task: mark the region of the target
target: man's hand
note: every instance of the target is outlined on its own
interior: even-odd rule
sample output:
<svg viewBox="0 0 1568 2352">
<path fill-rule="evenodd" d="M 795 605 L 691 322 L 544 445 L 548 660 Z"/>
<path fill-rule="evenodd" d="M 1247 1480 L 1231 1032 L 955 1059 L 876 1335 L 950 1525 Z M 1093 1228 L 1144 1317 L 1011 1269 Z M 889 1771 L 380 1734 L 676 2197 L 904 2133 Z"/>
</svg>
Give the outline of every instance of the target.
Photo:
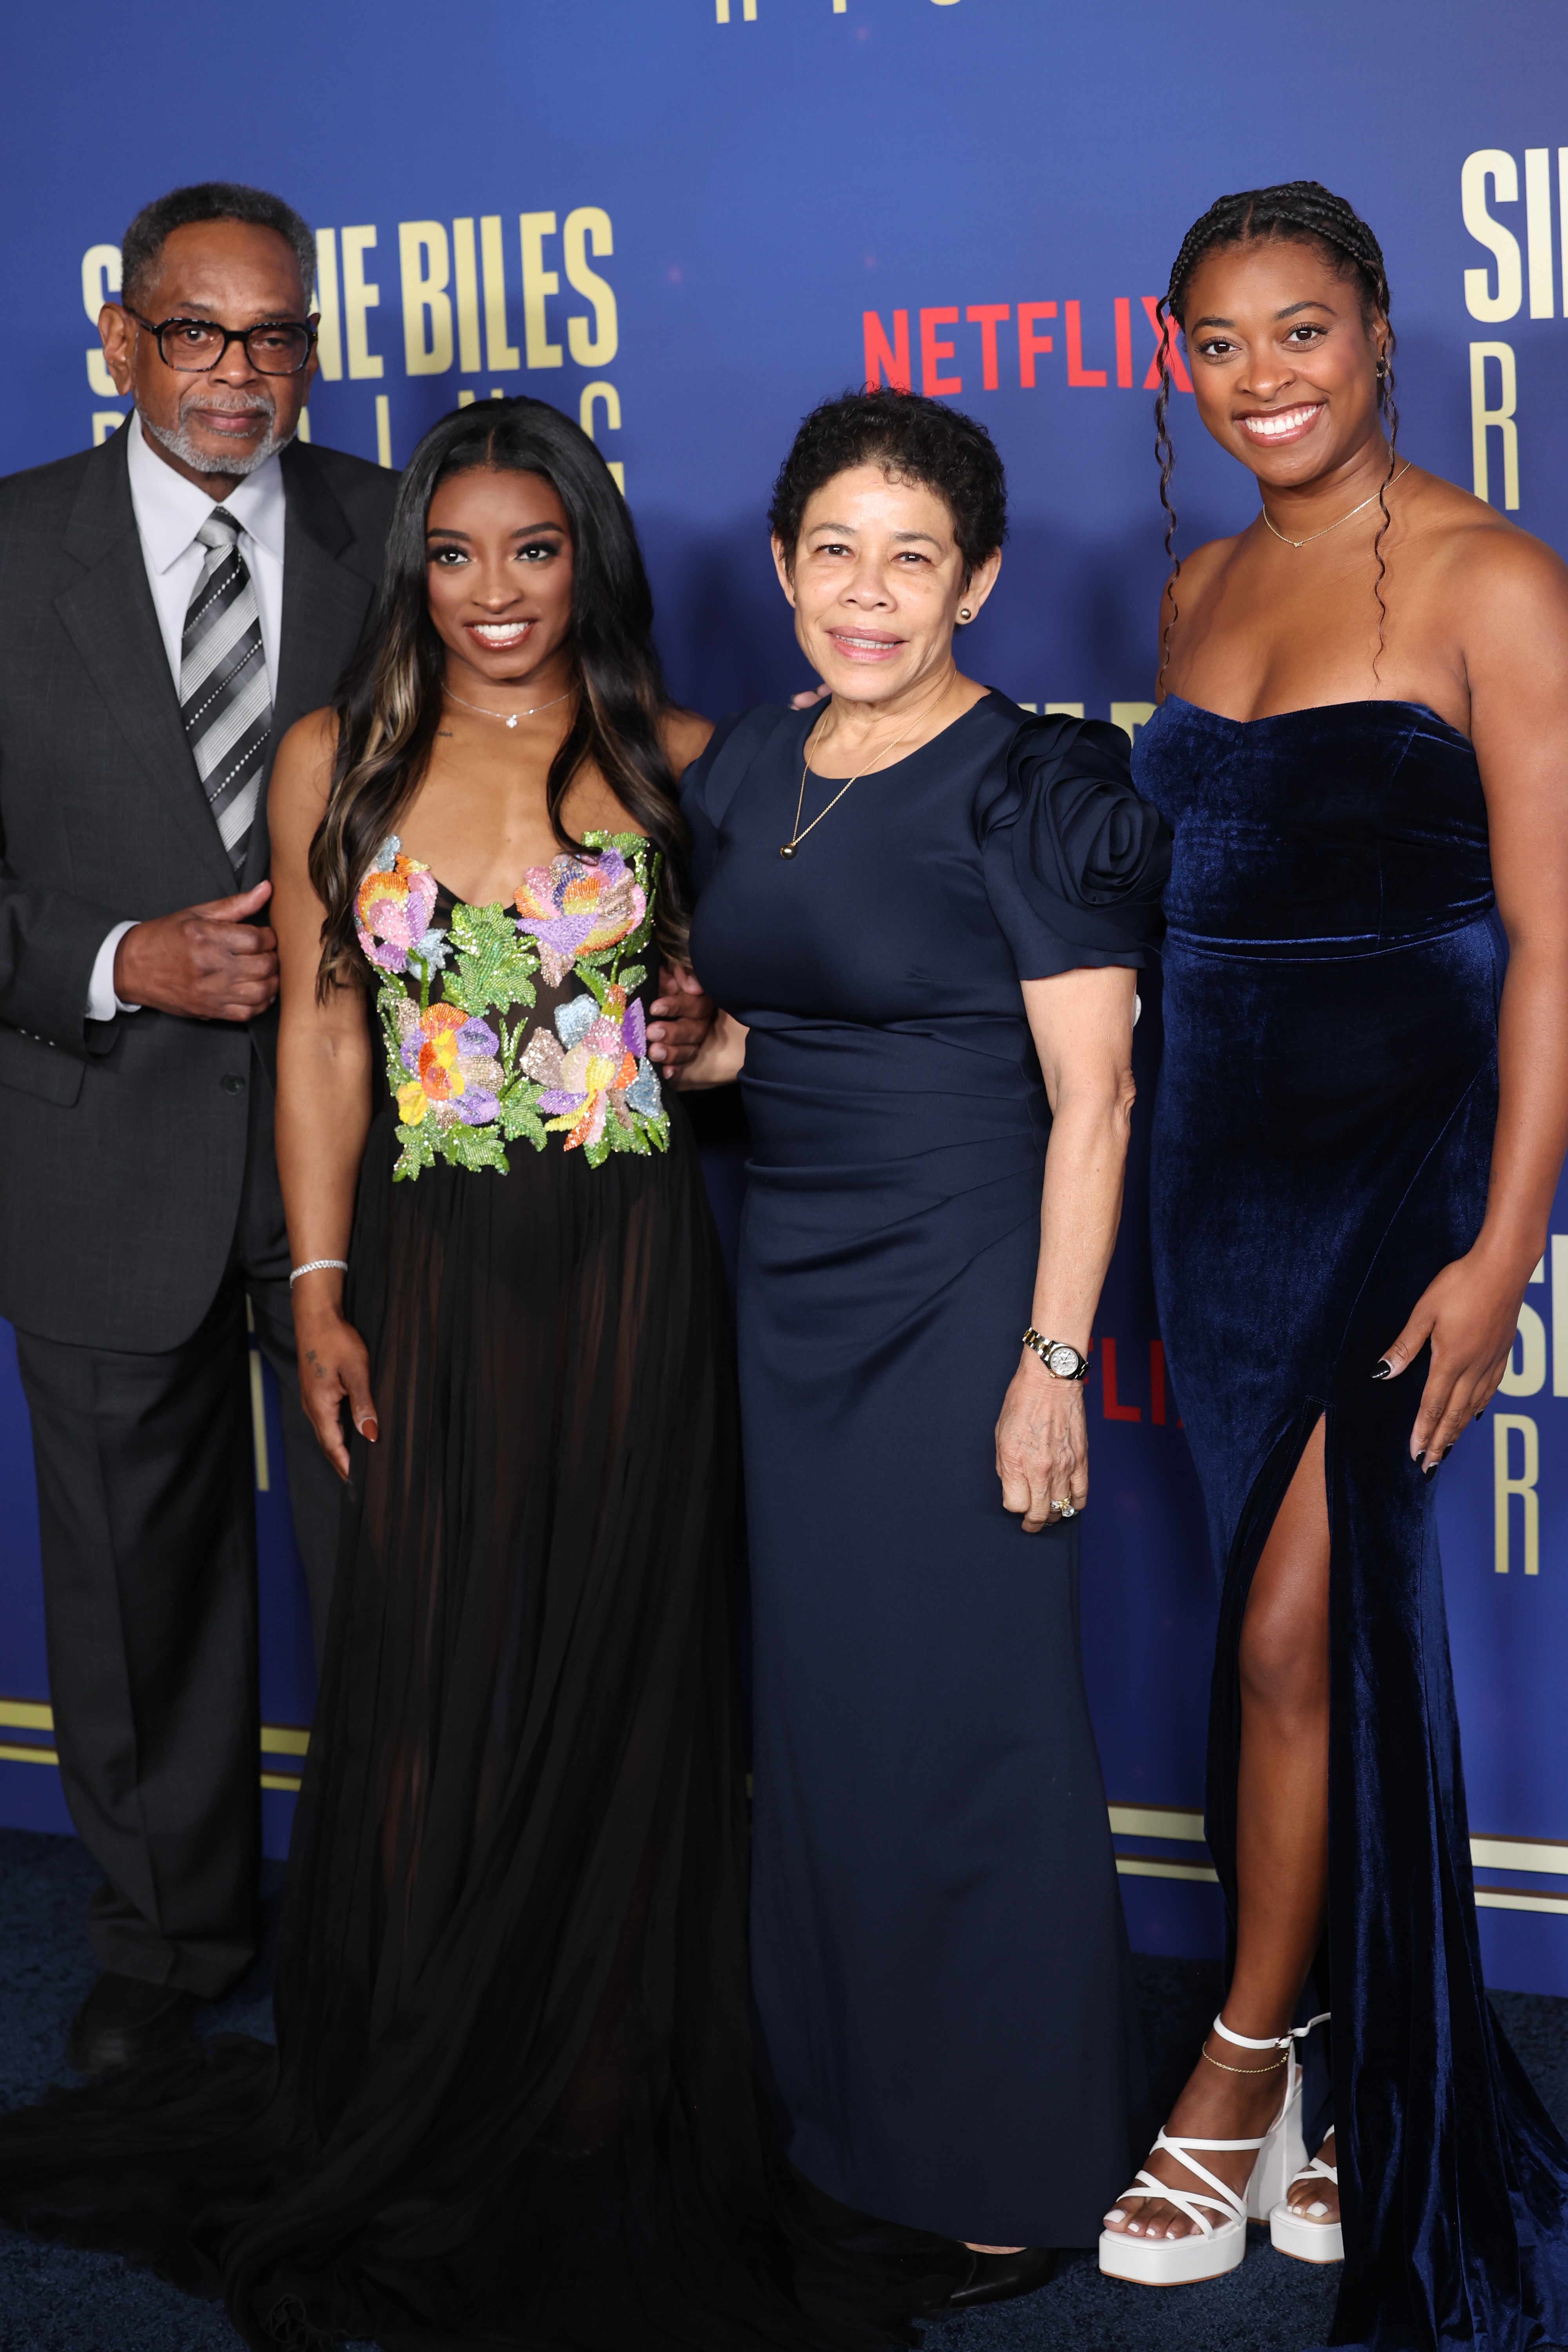
<svg viewBox="0 0 1568 2352">
<path fill-rule="evenodd" d="M 120 941 L 114 959 L 114 989 L 121 1001 L 197 1019 L 242 1023 L 267 1010 L 277 995 L 279 971 L 274 930 L 250 922 L 270 896 L 270 883 L 262 882 L 250 890 L 136 924 Z"/>
<path fill-rule="evenodd" d="M 690 1063 L 707 1040 L 717 1009 L 692 971 L 665 963 L 660 971 L 660 997 L 649 1006 L 648 1056 L 664 1076 L 672 1076 Z"/>
</svg>

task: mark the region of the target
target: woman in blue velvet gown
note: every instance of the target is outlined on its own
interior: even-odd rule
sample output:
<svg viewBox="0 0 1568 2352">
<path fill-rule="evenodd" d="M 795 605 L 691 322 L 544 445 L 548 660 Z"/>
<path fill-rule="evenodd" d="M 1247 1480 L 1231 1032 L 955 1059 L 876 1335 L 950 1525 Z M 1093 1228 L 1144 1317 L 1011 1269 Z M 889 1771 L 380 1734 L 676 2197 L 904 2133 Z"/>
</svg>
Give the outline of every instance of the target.
<svg viewBox="0 0 1568 2352">
<path fill-rule="evenodd" d="M 1225 2007 L 1138 2185 L 1107 2218 L 1101 2266 L 1152 2284 L 1215 2274 L 1243 2256 L 1247 2198 L 1288 2253 L 1344 2263 L 1331 2342 L 1390 2352 L 1513 2352 L 1568 2338 L 1568 2155 L 1494 2022 L 1482 1987 L 1435 1517 L 1438 1465 L 1496 1390 L 1546 1226 L 1568 1128 L 1568 577 L 1555 557 L 1478 501 L 1397 457 L 1386 280 L 1377 242 L 1348 205 L 1310 182 L 1221 200 L 1189 233 L 1170 282 L 1204 424 L 1259 479 L 1262 514 L 1179 567 L 1162 614 L 1162 699 L 1134 757 L 1136 779 L 1174 829 L 1164 963 L 1165 1052 L 1155 1115 L 1154 1240 L 1163 1333 L 1225 1580 L 1211 1717 L 1207 1831 L 1231 1911 L 1234 1969 Z M 1331 2063 L 1307 2090 L 1304 2148 L 1294 2113 L 1254 2168 L 1260 2138 L 1292 2102 L 1291 2023 L 1331 2009 Z"/>
<path fill-rule="evenodd" d="M 725 1010 L 710 1076 L 740 1062 L 753 1142 L 737 1299 L 755 1652 L 752 1972 L 767 2058 L 793 2162 L 819 2188 L 865 2212 L 966 2242 L 982 2260 L 960 2303 L 1020 2292 L 1044 2280 L 1052 2247 L 1090 2243 L 1135 2143 L 1142 2071 L 1106 1805 L 1079 1664 L 1077 1515 L 1088 1492 L 1079 1361 L 1116 1228 L 1128 1124 L 1134 973 L 1154 932 L 1163 834 L 1132 793 L 1119 730 L 1027 714 L 958 675 L 951 640 L 989 593 L 1005 524 L 1001 466 L 982 429 L 938 404 L 888 391 L 830 403 L 807 419 L 774 491 L 775 554 L 805 656 L 835 689 L 827 710 L 759 709 L 721 730 L 682 784 L 694 858 L 693 969 Z M 1067 1343 L 1048 1369 L 1020 1334 Z"/>
</svg>

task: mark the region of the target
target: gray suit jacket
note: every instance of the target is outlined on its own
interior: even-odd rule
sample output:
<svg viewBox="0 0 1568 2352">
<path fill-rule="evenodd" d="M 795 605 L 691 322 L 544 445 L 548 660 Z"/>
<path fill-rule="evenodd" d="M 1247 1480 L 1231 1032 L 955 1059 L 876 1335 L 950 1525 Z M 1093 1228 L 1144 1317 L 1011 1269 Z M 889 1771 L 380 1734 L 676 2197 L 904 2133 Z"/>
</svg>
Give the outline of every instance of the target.
<svg viewBox="0 0 1568 2352">
<path fill-rule="evenodd" d="M 173 1348 L 195 1330 L 216 1293 L 232 1244 L 246 1169 L 252 1088 L 262 1089 L 257 1125 L 268 1183 L 276 1011 L 241 1028 L 143 1011 L 99 1024 L 85 1018 L 91 968 L 105 934 L 120 919 L 150 918 L 233 893 L 237 880 L 198 782 L 156 618 L 133 515 L 123 431 L 100 448 L 0 480 L 0 1312 L 23 1328 L 62 1342 L 137 1351 Z M 286 499 L 283 616 L 272 743 L 303 713 L 327 701 L 365 625 L 396 487 L 393 474 L 344 454 L 292 444 L 281 457 Z M 251 834 L 242 887 L 267 873 L 265 801 Z"/>
</svg>

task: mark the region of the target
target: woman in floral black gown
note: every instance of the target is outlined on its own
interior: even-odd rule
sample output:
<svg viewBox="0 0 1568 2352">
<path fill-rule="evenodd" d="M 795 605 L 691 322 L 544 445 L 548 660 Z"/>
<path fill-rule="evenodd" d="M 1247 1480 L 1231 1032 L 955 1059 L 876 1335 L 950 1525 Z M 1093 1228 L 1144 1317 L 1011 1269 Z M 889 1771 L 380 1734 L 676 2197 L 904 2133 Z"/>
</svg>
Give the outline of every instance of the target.
<svg viewBox="0 0 1568 2352">
<path fill-rule="evenodd" d="M 649 643 L 650 599 L 626 510 L 593 445 L 553 409 L 526 399 L 458 412 L 422 442 L 403 480 L 376 624 L 337 705 L 290 731 L 270 792 L 283 1001 L 278 1121 L 305 1399 L 349 1494 L 321 1696 L 291 1853 L 277 1979 L 278 2049 L 238 2040 L 173 2055 L 0 2126 L 0 2213 L 79 2241 L 126 2246 L 196 2291 L 221 2292 L 247 2343 L 584 2346 L 800 2347 L 881 2341 L 966 2274 L 972 2258 L 942 2241 L 859 2229 L 852 2264 L 834 2252 L 856 2220 L 812 2207 L 771 2146 L 753 2088 L 744 1942 L 744 1820 L 731 1722 L 726 1582 L 734 1438 L 721 1274 L 690 1130 L 658 1076 L 674 1033 L 649 1022 L 658 954 L 684 936 L 674 772 L 702 748 L 707 724 L 668 706 Z"/>
</svg>

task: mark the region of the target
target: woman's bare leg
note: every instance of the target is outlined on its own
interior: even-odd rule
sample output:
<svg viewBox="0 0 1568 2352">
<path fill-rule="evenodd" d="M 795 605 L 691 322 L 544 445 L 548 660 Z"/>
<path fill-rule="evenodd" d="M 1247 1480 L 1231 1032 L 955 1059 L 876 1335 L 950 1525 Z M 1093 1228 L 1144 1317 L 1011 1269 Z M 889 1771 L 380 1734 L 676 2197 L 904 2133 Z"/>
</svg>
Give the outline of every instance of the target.
<svg viewBox="0 0 1568 2352">
<path fill-rule="evenodd" d="M 1233 2032 L 1255 2039 L 1280 2035 L 1290 2024 L 1322 1929 L 1327 1885 L 1329 1685 L 1329 1547 L 1322 1420 L 1309 1441 L 1258 1563 L 1244 1618 L 1239 1659 L 1242 1706 L 1237 1808 L 1237 1930 L 1236 1969 L 1222 2016 Z M 1211 2033 L 1166 2126 L 1173 2137 L 1258 2138 L 1279 2112 L 1285 2069 L 1251 2077 L 1225 2069 L 1267 2067 L 1269 2053 L 1239 2049 Z M 1195 2226 L 1163 2200 L 1123 2196 L 1106 2224 L 1136 2235 L 1183 2237 Z M 1205 2153 L 1204 2164 L 1238 2189 L 1245 2186 L 1256 2158 Z M 1201 2188 L 1176 2160 L 1162 2152 L 1149 2159 L 1148 2170 L 1174 2187 Z M 1292 2201 L 1339 2210 L 1332 2184 L 1319 2180 Z"/>
</svg>

